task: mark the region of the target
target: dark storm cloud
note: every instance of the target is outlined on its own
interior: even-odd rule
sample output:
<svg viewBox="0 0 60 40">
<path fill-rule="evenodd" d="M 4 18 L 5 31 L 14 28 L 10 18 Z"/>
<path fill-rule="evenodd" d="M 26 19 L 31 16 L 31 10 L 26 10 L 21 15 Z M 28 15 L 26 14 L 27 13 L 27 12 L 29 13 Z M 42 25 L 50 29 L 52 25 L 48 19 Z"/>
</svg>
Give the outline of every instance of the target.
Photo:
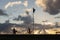
<svg viewBox="0 0 60 40">
<path fill-rule="evenodd" d="M 46 12 L 47 12 L 52 15 L 55 15 L 59 13 L 60 11 L 59 12 L 60 7 L 59 2 L 60 4 L 60 0 L 54 0 L 56 1 L 52 0 L 48 0 L 47 4 L 46 5 Z"/>
<path fill-rule="evenodd" d="M 54 8 L 51 8 L 51 6 L 48 10 L 48 7 L 45 11 L 49 13 L 51 15 L 55 15 L 59 13 L 59 10 Z"/>
<path fill-rule="evenodd" d="M 0 11 L 0 16 L 4 15 L 2 16 L 8 16 L 1 8 Z"/>
<path fill-rule="evenodd" d="M 36 4 L 39 6 L 43 6 L 41 7 L 43 8 L 45 12 L 47 12 L 51 15 L 55 15 L 59 13 L 60 11 L 60 0 L 36 0 Z"/>
<path fill-rule="evenodd" d="M 60 0 L 56 0 L 56 1 L 53 6 L 55 6 L 56 9 L 60 9 Z"/>
</svg>

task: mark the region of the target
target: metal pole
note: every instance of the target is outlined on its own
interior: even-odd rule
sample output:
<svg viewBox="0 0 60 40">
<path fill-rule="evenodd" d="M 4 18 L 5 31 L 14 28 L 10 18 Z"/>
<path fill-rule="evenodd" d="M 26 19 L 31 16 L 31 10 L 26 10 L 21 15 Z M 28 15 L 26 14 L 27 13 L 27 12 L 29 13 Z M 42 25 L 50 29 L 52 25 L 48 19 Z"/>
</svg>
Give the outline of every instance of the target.
<svg viewBox="0 0 60 40">
<path fill-rule="evenodd" d="M 33 7 L 33 34 L 34 32 L 34 15 L 35 9 Z"/>
<path fill-rule="evenodd" d="M 34 12 L 33 14 L 33 35 L 34 33 Z"/>
</svg>

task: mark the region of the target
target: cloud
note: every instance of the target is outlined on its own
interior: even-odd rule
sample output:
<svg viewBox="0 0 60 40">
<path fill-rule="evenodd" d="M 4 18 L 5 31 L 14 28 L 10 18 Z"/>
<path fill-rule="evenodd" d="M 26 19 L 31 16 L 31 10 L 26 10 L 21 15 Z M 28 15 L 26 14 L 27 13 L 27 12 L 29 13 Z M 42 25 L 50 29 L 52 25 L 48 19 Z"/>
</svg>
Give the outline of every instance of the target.
<svg viewBox="0 0 60 40">
<path fill-rule="evenodd" d="M 24 1 L 23 5 L 26 7 L 28 6 L 28 1 Z"/>
<path fill-rule="evenodd" d="M 26 17 L 28 15 L 26 13 L 22 13 L 18 16 L 19 17 L 12 19 L 17 21 L 21 20 L 22 17 Z"/>
<path fill-rule="evenodd" d="M 28 8 L 23 10 L 30 12 L 33 10 L 30 8 Z"/>
<path fill-rule="evenodd" d="M 11 20 L 10 23 L 17 24 L 22 24 L 24 22 L 22 21 L 18 20 L 20 21 L 16 20 Z"/>
<path fill-rule="evenodd" d="M 46 22 L 45 25 L 56 25 L 54 23 L 50 22 Z"/>
<path fill-rule="evenodd" d="M 31 23 L 33 20 L 31 16 L 30 15 L 24 16 L 24 17 L 19 15 L 18 18 L 14 18 L 13 20 L 20 20 L 25 22 L 23 23 Z"/>
<path fill-rule="evenodd" d="M 60 7 L 59 3 L 60 5 L 60 0 L 36 0 L 35 2 L 37 6 L 41 6 L 45 12 L 47 12 L 51 15 L 55 15 L 59 13 L 60 11 Z"/>
<path fill-rule="evenodd" d="M 60 16 L 56 16 L 55 18 L 60 18 Z"/>
<path fill-rule="evenodd" d="M 40 6 L 45 8 L 47 6 L 45 4 L 46 0 L 36 0 L 35 2 L 38 7 Z"/>
<path fill-rule="evenodd" d="M 17 18 L 12 19 L 18 21 L 20 20 Z"/>
<path fill-rule="evenodd" d="M 0 16 L 5 15 L 3 16 L 8 16 L 1 8 L 0 10 Z"/>
<path fill-rule="evenodd" d="M 20 15 L 23 17 L 27 16 L 26 13 L 21 13 Z"/>
<path fill-rule="evenodd" d="M 5 5 L 5 9 L 7 9 L 10 5 L 12 7 L 14 5 L 21 4 L 21 1 L 18 1 L 14 2 L 9 2 Z"/>
<path fill-rule="evenodd" d="M 9 7 L 14 7 L 12 6 L 17 5 L 21 4 L 25 6 L 26 8 L 28 5 L 28 1 L 24 1 L 23 3 L 20 1 L 16 1 L 14 2 L 9 2 L 5 5 L 5 9 L 7 9 Z"/>
</svg>

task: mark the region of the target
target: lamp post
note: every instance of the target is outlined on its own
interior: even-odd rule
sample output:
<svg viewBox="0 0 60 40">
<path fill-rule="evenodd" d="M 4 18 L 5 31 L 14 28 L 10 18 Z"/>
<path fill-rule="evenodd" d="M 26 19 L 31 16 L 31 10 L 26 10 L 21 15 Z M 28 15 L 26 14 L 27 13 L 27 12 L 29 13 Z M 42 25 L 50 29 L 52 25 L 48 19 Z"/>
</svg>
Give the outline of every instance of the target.
<svg viewBox="0 0 60 40">
<path fill-rule="evenodd" d="M 34 15 L 35 9 L 33 7 L 33 35 L 34 33 Z"/>
</svg>

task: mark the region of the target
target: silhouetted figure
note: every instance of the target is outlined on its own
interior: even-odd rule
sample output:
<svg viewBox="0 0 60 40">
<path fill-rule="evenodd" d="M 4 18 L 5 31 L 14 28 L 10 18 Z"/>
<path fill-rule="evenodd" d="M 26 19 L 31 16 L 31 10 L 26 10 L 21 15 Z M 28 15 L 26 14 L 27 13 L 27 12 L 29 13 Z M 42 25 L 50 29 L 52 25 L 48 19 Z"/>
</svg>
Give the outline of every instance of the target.
<svg viewBox="0 0 60 40">
<path fill-rule="evenodd" d="M 28 28 L 28 33 L 31 34 L 31 30 L 32 29 Z"/>
<path fill-rule="evenodd" d="M 15 28 L 13 28 L 13 34 L 16 34 L 17 30 L 16 32 Z"/>
</svg>

